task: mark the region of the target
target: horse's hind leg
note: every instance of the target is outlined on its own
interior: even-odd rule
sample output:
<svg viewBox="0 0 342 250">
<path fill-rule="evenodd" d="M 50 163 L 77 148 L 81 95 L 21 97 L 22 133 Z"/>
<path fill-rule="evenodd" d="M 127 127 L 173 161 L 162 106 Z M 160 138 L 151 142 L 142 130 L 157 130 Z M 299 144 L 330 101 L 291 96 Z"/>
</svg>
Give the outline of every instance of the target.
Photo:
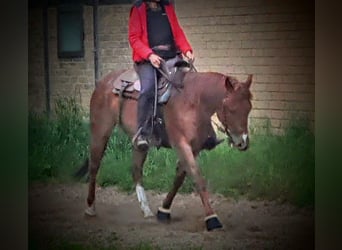
<svg viewBox="0 0 342 250">
<path fill-rule="evenodd" d="M 90 216 L 94 216 L 96 215 L 95 206 L 95 195 L 96 179 L 97 173 L 99 169 L 101 160 L 109 137 L 105 136 L 106 137 L 92 139 L 91 148 L 91 154 L 89 164 L 89 181 L 88 192 L 87 203 L 88 207 L 85 211 L 86 214 Z"/>
<path fill-rule="evenodd" d="M 111 134 L 113 128 L 115 124 L 114 120 L 111 119 L 110 115 L 105 116 L 105 112 L 99 110 L 96 119 L 93 119 L 91 126 L 91 142 L 90 149 L 89 172 L 89 182 L 87 202 L 88 207 L 85 211 L 85 214 L 91 216 L 96 216 L 95 205 L 95 194 L 96 178 L 100 165 L 102 159 L 105 151 L 108 140 Z M 103 113 L 103 116 L 99 117 L 100 113 Z"/>
<path fill-rule="evenodd" d="M 133 150 L 133 160 L 132 173 L 133 179 L 135 184 L 137 197 L 140 204 L 140 207 L 143 213 L 145 218 L 148 217 L 154 216 L 149 206 L 149 204 L 142 183 L 143 165 L 146 159 L 146 158 L 148 151 L 141 151 L 134 149 Z"/>
<path fill-rule="evenodd" d="M 173 186 L 171 190 L 167 195 L 162 204 L 162 207 L 159 208 L 157 216 L 160 221 L 166 221 L 170 219 L 170 208 L 174 198 L 178 191 L 178 190 L 182 185 L 186 176 L 186 172 L 182 165 L 179 161 L 177 164 L 176 175 L 174 181 Z"/>
</svg>

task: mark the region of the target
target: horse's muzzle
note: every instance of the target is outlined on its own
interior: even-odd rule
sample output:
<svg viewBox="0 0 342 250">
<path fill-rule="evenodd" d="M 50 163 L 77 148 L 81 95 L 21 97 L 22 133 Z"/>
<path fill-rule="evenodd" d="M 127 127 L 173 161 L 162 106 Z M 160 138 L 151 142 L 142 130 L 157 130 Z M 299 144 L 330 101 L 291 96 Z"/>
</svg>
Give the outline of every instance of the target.
<svg viewBox="0 0 342 250">
<path fill-rule="evenodd" d="M 240 151 L 244 151 L 248 149 L 249 145 L 249 139 L 248 134 L 244 134 L 246 133 L 243 134 L 239 136 L 229 135 L 228 138 L 228 143 L 233 146 L 240 150 Z"/>
</svg>

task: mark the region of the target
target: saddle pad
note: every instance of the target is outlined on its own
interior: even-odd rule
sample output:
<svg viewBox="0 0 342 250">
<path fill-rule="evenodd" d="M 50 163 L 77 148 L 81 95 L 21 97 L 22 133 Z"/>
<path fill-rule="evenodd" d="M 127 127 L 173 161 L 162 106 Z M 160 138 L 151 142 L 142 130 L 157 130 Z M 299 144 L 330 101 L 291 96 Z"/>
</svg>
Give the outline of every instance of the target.
<svg viewBox="0 0 342 250">
<path fill-rule="evenodd" d="M 125 83 L 129 85 L 125 89 L 125 91 L 132 92 L 135 90 L 138 91 L 140 91 L 141 87 L 140 86 L 140 81 L 136 72 L 134 69 L 130 69 L 125 71 L 113 82 L 114 87 L 113 91 L 114 93 L 118 93 Z"/>
</svg>

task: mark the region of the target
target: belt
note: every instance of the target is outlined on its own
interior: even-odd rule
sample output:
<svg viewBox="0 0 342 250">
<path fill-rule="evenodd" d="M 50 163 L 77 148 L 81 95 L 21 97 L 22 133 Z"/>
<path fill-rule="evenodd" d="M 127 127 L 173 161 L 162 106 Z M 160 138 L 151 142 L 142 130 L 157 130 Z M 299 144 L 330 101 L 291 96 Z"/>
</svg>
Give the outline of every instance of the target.
<svg viewBox="0 0 342 250">
<path fill-rule="evenodd" d="M 160 50 L 165 51 L 171 50 L 172 46 L 170 45 L 158 45 L 153 47 L 152 46 L 152 50 L 162 51 Z"/>
</svg>

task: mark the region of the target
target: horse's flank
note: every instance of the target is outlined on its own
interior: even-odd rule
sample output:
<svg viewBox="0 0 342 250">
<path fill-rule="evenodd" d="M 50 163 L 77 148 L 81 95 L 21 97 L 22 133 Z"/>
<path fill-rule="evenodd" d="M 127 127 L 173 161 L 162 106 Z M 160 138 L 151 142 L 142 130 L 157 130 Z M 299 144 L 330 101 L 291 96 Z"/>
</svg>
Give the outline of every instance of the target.
<svg viewBox="0 0 342 250">
<path fill-rule="evenodd" d="M 101 79 L 99 81 L 92 95 L 90 103 L 90 118 L 92 126 L 95 125 L 100 126 L 99 121 L 103 123 L 107 122 L 120 125 L 125 132 L 130 136 L 134 134 L 136 130 L 136 100 L 126 99 L 124 100 L 123 105 L 121 109 L 122 113 L 129 114 L 126 116 L 122 116 L 121 124 L 118 124 L 119 120 L 119 116 L 120 106 L 119 96 L 115 95 L 113 92 L 114 84 L 115 79 L 126 70 L 121 70 L 119 71 L 114 71 L 106 75 Z M 107 117 L 104 117 L 103 114 L 107 114 Z"/>
</svg>

